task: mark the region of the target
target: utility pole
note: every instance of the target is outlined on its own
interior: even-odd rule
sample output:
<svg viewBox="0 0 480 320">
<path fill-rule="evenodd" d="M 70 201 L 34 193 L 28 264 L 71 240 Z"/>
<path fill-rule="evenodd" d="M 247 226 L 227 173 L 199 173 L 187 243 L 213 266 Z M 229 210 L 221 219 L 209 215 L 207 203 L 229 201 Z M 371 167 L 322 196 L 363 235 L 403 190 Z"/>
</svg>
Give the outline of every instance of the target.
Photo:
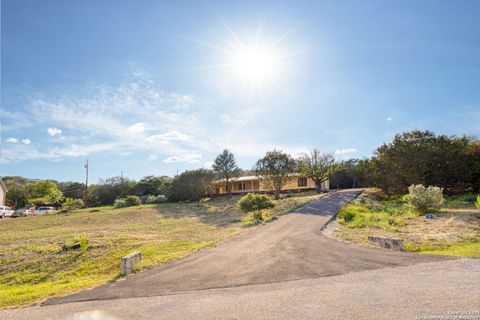
<svg viewBox="0 0 480 320">
<path fill-rule="evenodd" d="M 88 207 L 88 180 L 89 168 L 88 157 L 84 166 L 86 177 L 85 183 L 85 187 L 84 202 L 85 207 Z"/>
</svg>

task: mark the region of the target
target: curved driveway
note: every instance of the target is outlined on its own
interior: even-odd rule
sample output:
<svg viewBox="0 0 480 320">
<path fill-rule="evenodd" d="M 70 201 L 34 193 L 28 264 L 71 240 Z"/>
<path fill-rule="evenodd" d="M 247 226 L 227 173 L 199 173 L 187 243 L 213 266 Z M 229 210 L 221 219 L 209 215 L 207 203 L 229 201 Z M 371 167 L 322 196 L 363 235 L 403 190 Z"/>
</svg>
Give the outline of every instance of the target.
<svg viewBox="0 0 480 320">
<path fill-rule="evenodd" d="M 47 301 L 46 304 L 52 304 L 96 300 L 155 296 L 206 289 L 232 287 L 340 275 L 359 271 L 410 265 L 423 262 L 430 262 L 450 259 L 445 257 L 422 255 L 352 246 L 327 238 L 322 234 L 321 229 L 334 215 L 342 205 L 354 199 L 362 191 L 356 190 L 349 190 L 331 193 L 314 201 L 298 210 L 264 226 L 243 234 L 238 237 L 215 248 L 205 250 L 182 259 L 130 276 L 126 280 L 111 283 L 72 295 Z"/>
</svg>

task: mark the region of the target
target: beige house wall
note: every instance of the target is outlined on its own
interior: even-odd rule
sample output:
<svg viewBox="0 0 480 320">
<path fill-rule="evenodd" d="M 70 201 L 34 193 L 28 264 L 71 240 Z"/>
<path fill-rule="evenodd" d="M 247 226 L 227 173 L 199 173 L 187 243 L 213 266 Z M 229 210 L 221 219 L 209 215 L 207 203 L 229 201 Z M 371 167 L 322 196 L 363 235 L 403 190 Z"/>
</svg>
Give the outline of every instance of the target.
<svg viewBox="0 0 480 320">
<path fill-rule="evenodd" d="M 261 192 L 269 191 L 261 180 L 256 179 L 252 179 L 239 181 L 235 180 L 229 182 L 231 193 Z M 295 176 L 290 178 L 286 185 L 282 189 L 282 191 L 289 191 L 306 190 L 315 188 L 315 182 L 311 178 L 307 178 L 307 184 L 304 186 L 299 186 L 299 179 L 304 178 L 299 176 Z M 214 183 L 213 186 L 217 194 L 223 194 L 227 193 L 226 182 L 220 182 L 218 183 Z M 322 190 L 329 190 L 329 185 L 327 180 L 325 183 L 322 183 Z"/>
</svg>

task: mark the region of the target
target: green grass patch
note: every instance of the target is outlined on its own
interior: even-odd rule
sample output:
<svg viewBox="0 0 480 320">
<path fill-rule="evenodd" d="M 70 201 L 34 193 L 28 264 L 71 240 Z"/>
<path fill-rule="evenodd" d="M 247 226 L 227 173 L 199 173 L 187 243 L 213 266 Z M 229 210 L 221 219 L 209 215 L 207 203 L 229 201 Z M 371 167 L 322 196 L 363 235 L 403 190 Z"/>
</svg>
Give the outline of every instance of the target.
<svg viewBox="0 0 480 320">
<path fill-rule="evenodd" d="M 413 210 L 400 200 L 393 200 L 385 201 L 381 203 L 376 201 L 369 200 L 361 197 L 360 199 L 352 203 L 345 205 L 339 212 L 337 216 L 337 222 L 350 228 L 379 228 L 391 231 L 398 231 L 406 222 L 406 220 L 414 217 L 419 214 Z"/>
<path fill-rule="evenodd" d="M 452 243 L 438 244 L 440 245 L 429 244 L 413 245 L 409 244 L 404 247 L 406 251 L 414 252 L 418 252 L 424 254 L 447 255 L 452 256 L 476 257 L 480 256 L 480 242 L 450 242 Z"/>
<path fill-rule="evenodd" d="M 475 203 L 476 197 L 477 195 L 473 193 L 465 193 L 467 194 L 463 194 L 446 197 L 445 201 L 442 207 L 447 208 L 475 208 Z"/>
</svg>

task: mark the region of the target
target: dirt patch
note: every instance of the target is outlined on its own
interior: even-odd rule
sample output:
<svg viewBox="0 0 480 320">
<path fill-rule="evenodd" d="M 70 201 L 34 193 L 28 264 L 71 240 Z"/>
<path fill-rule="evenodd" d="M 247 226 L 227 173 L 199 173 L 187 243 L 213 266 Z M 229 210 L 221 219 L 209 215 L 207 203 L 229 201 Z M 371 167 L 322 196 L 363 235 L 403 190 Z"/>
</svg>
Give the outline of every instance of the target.
<svg viewBox="0 0 480 320">
<path fill-rule="evenodd" d="M 389 231 L 378 228 L 352 228 L 333 222 L 324 230 L 324 234 L 327 236 L 343 242 L 368 246 L 373 246 L 368 243 L 368 236 L 372 235 L 377 236 L 403 238 L 408 244 L 421 245 L 419 244 L 437 245 L 446 244 L 452 242 L 475 242 L 480 241 L 480 210 L 470 210 L 460 211 L 454 210 L 452 211 L 443 211 L 436 214 L 436 218 L 432 219 L 428 219 L 424 216 L 415 217 L 407 220 L 404 226 L 400 227 L 398 231 Z"/>
</svg>

